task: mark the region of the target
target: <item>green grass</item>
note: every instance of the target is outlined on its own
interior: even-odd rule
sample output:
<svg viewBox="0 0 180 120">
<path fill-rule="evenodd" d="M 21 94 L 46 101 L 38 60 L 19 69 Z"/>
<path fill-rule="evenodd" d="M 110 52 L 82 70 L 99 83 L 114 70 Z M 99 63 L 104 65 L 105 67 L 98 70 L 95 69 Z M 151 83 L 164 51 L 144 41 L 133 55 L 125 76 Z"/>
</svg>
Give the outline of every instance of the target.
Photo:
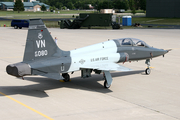
<svg viewBox="0 0 180 120">
<path fill-rule="evenodd" d="M 3 27 L 4 25 L 4 24 L 8 27 L 12 26 L 11 25 L 11 21 L 0 21 L 0 27 Z"/>
<path fill-rule="evenodd" d="M 60 25 L 58 25 L 58 21 L 43 21 L 46 26 L 46 27 L 51 28 L 60 28 Z"/>
<path fill-rule="evenodd" d="M 143 10 L 136 10 L 136 13 L 145 13 L 145 11 Z M 123 13 L 131 13 L 131 10 L 128 10 Z"/>
<path fill-rule="evenodd" d="M 180 18 L 132 18 L 132 23 L 148 24 L 154 24 L 169 25 L 180 25 Z"/>
<path fill-rule="evenodd" d="M 38 14 L 58 14 L 58 12 L 56 11 L 55 13 L 51 12 L 43 12 L 45 13 L 41 12 L 37 12 L 27 11 L 22 11 L 19 13 L 16 11 L 0 11 L 0 16 L 5 16 L 10 14 L 10 15 L 12 14 L 17 15 L 21 14 L 22 15 L 31 14 L 29 15 Z M 60 13 L 59 14 L 72 14 L 87 13 L 93 13 L 93 11 L 79 10 L 59 10 Z"/>
<path fill-rule="evenodd" d="M 94 11 L 87 11 L 79 10 L 81 11 L 75 10 L 68 10 L 70 11 L 65 10 L 61 10 L 59 14 L 56 12 L 57 13 L 47 12 L 19 12 L 21 13 L 10 11 L 0 11 L 0 17 L 4 17 L 12 19 L 22 19 L 39 18 L 43 18 L 41 19 L 49 18 L 53 19 L 54 18 L 72 18 L 72 15 L 76 15 L 75 16 L 79 13 L 91 13 Z M 152 24 L 169 25 L 180 25 L 180 18 L 148 18 L 144 17 L 140 18 L 134 17 L 132 19 L 132 23 L 148 24 Z M 44 21 L 47 27 L 59 27 L 58 22 L 56 21 Z M 5 24 L 7 25 L 5 26 L 10 26 L 11 21 L 0 21 L 0 25 L 1 27 Z M 141 10 L 137 11 L 140 12 L 144 12 Z M 122 22 L 122 17 L 121 19 L 121 24 Z M 128 26 L 127 28 L 129 28 Z"/>
<path fill-rule="evenodd" d="M 17 19 L 23 19 L 38 18 L 68 18 L 72 17 L 73 14 L 78 15 L 76 14 L 83 13 L 93 13 L 93 11 L 77 10 L 68 10 L 70 11 L 64 10 L 60 10 L 58 14 L 57 10 L 55 13 L 51 12 L 31 12 L 25 11 L 18 13 L 16 10 L 15 12 L 11 11 L 0 11 L 0 17 L 3 17 Z"/>
</svg>

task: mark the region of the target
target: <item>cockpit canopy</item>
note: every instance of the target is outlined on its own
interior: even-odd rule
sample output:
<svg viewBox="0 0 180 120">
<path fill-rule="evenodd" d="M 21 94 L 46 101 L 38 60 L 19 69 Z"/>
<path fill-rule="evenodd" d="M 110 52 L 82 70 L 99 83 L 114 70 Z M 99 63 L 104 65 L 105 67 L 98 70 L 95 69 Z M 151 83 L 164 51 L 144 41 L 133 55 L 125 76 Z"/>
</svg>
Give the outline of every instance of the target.
<svg viewBox="0 0 180 120">
<path fill-rule="evenodd" d="M 134 38 L 121 38 L 119 39 L 114 39 L 112 40 L 117 40 L 119 42 L 120 46 L 134 46 L 145 47 L 149 47 L 149 45 L 147 45 L 144 41 Z"/>
</svg>

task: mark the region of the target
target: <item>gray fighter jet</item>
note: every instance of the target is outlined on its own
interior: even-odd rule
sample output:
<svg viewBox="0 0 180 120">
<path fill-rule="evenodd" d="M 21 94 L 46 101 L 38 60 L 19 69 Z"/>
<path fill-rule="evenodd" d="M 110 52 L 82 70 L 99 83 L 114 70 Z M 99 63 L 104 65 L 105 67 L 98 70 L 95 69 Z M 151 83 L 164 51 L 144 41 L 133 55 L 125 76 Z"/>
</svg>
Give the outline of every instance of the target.
<svg viewBox="0 0 180 120">
<path fill-rule="evenodd" d="M 123 63 L 129 61 L 146 60 L 147 68 L 145 71 L 146 74 L 149 75 L 151 71 L 150 66 L 150 59 L 156 57 L 163 56 L 171 50 L 167 50 L 159 49 L 148 46 L 145 42 L 138 39 L 130 38 L 113 39 L 104 42 L 89 46 L 69 51 L 64 51 L 58 48 L 52 37 L 44 24 L 41 19 L 30 19 L 30 23 L 28 31 L 23 61 L 18 63 L 8 65 L 6 68 L 7 73 L 14 76 L 18 77 L 22 77 L 26 75 L 38 75 L 43 76 L 54 79 L 59 80 L 63 79 L 66 82 L 70 80 L 70 77 L 68 73 L 77 71 L 81 70 L 81 77 L 84 78 L 91 77 L 92 70 L 97 74 L 103 73 L 105 78 L 104 87 L 109 88 L 112 83 L 112 77 L 109 71 L 131 71 L 131 69 L 122 66 L 116 63 Z"/>
</svg>

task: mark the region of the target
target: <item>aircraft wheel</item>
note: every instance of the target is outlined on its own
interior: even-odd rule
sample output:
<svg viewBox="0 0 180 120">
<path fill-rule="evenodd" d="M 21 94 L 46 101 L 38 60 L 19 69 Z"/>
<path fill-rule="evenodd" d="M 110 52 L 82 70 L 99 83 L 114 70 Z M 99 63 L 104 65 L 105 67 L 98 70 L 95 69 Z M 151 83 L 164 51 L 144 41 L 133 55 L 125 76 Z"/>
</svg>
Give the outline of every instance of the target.
<svg viewBox="0 0 180 120">
<path fill-rule="evenodd" d="M 64 82 L 69 82 L 70 81 L 70 77 L 68 73 L 64 73 L 61 75 L 65 78 L 64 79 L 63 78 Z"/>
<path fill-rule="evenodd" d="M 110 88 L 111 85 L 108 85 L 106 79 L 104 82 L 104 87 L 106 88 Z"/>
<path fill-rule="evenodd" d="M 149 75 L 151 73 L 151 69 L 149 68 L 148 67 L 145 71 L 146 75 Z"/>
</svg>

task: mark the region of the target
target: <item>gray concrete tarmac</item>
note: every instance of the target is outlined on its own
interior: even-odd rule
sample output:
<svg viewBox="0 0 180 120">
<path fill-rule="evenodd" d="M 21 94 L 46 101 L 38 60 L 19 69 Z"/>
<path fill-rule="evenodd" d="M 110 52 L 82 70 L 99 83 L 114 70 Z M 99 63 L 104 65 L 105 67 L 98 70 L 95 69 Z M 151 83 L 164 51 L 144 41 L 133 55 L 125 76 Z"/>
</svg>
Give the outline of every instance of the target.
<svg viewBox="0 0 180 120">
<path fill-rule="evenodd" d="M 39 76 L 27 76 L 22 79 L 7 75 L 6 70 L 6 65 L 22 61 L 24 52 L 26 38 L 28 29 L 17 29 L 0 27 L 0 119 L 5 120 L 44 120 L 48 119 L 61 120 L 135 120 L 180 120 L 180 37 L 180 30 L 160 29 L 135 29 L 113 30 L 98 30 L 89 29 L 87 30 L 83 29 L 75 30 L 52 28 L 48 28 L 53 37 L 58 37 L 58 46 L 64 50 L 70 50 L 105 41 L 109 39 L 118 38 L 130 37 L 142 39 L 151 46 L 166 49 L 174 49 L 163 57 L 154 58 L 151 62 L 151 66 L 153 67 L 152 71 L 150 75 L 145 75 L 144 71 L 146 67 L 145 61 L 142 61 L 122 64 L 125 66 L 135 70 L 131 72 L 112 72 L 113 80 L 113 84 L 108 90 L 103 87 L 104 80 L 102 75 L 97 75 L 93 74 L 91 78 L 85 79 L 80 79 L 80 72 L 76 72 L 71 75 L 71 82 L 63 82 Z"/>
</svg>

